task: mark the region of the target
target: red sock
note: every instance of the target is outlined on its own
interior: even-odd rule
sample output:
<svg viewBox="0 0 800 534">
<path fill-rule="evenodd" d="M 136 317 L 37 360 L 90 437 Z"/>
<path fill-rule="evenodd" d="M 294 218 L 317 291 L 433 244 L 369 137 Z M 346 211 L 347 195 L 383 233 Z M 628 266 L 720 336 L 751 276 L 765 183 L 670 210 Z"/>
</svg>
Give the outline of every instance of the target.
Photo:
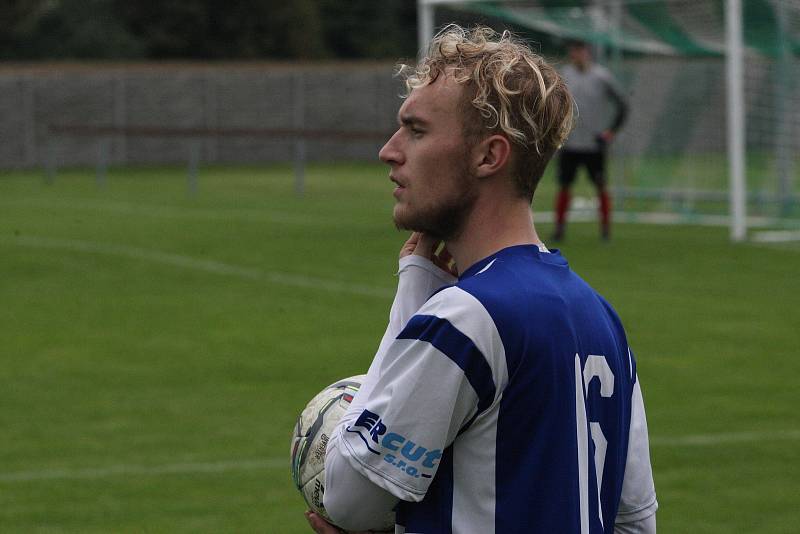
<svg viewBox="0 0 800 534">
<path fill-rule="evenodd" d="M 556 223 L 559 228 L 563 227 L 566 219 L 566 215 L 570 202 L 570 191 L 567 189 L 560 189 L 558 193 L 555 207 L 556 211 Z"/>
<path fill-rule="evenodd" d="M 607 191 L 603 190 L 599 194 L 599 207 L 601 223 L 601 227 L 604 235 L 608 234 L 610 227 L 611 205 L 611 201 L 610 196 Z"/>
</svg>

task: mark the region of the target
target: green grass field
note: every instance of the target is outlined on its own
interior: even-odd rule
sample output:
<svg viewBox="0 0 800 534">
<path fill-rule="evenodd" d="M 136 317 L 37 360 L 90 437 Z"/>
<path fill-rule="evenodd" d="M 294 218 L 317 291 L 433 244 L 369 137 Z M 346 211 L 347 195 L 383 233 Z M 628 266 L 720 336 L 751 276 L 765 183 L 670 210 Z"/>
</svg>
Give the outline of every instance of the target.
<svg viewBox="0 0 800 534">
<path fill-rule="evenodd" d="M 97 188 L 92 171 L 64 171 L 48 186 L 36 172 L 0 173 L 0 384 L 0 532 L 223 532 L 306 533 L 302 499 L 291 483 L 288 461 L 289 436 L 297 413 L 314 393 L 336 379 L 365 371 L 384 328 L 393 291 L 396 251 L 405 238 L 389 222 L 392 199 L 386 170 L 378 165 L 310 166 L 305 198 L 295 197 L 288 166 L 202 169 L 197 195 L 187 195 L 185 169 L 112 170 L 105 187 Z M 624 320 L 637 357 L 648 410 L 653 465 L 660 505 L 659 530 L 664 533 L 796 533 L 800 524 L 800 386 L 800 301 L 800 245 L 729 244 L 725 228 L 618 224 L 611 243 L 599 243 L 595 224 L 573 224 L 562 248 L 574 268 L 613 303 Z M 553 189 L 548 181 L 535 204 L 549 210 Z"/>
</svg>

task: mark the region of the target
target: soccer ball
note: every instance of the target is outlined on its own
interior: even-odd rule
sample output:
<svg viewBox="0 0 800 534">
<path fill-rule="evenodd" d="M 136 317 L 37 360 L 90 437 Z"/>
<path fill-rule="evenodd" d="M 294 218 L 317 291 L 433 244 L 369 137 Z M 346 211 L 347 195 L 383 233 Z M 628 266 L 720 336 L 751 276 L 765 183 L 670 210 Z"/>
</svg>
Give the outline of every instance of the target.
<svg viewBox="0 0 800 534">
<path fill-rule="evenodd" d="M 325 487 L 325 454 L 328 441 L 335 427 L 347 410 L 354 396 L 358 391 L 366 375 L 358 375 L 338 381 L 326 387 L 309 402 L 300 415 L 294 429 L 290 451 L 293 482 L 301 493 L 310 509 L 331 522 L 323 504 L 323 498 Z M 394 531 L 394 513 L 390 513 L 383 525 L 377 525 L 376 531 Z"/>
</svg>

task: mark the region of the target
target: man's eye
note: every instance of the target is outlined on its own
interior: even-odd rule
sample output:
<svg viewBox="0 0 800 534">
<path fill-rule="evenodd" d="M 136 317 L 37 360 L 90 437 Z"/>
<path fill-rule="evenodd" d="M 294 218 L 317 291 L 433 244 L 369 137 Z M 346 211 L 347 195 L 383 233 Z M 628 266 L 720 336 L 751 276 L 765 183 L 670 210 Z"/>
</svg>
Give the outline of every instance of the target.
<svg viewBox="0 0 800 534">
<path fill-rule="evenodd" d="M 410 130 L 411 130 L 413 136 L 417 137 L 421 136 L 424 132 L 421 130 L 417 128 L 412 127 Z"/>
</svg>

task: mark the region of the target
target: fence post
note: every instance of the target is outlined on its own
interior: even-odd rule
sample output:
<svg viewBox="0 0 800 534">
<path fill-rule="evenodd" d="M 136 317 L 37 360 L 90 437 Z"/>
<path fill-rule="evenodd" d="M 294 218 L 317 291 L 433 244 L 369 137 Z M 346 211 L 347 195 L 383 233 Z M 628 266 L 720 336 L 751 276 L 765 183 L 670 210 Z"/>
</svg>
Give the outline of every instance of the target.
<svg viewBox="0 0 800 534">
<path fill-rule="evenodd" d="M 25 163 L 32 166 L 36 165 L 39 161 L 40 154 L 38 154 L 37 145 L 36 103 L 36 91 L 35 78 L 24 76 L 19 80 L 22 97 L 22 111 L 24 118 L 23 134 L 24 138 L 24 155 Z"/>
<path fill-rule="evenodd" d="M 57 143 L 55 135 L 51 132 L 48 138 L 45 160 L 45 167 L 44 180 L 47 185 L 54 183 L 57 173 Z"/>
<path fill-rule="evenodd" d="M 203 109 L 204 123 L 205 129 L 214 130 L 219 127 L 217 93 L 217 76 L 212 69 L 206 69 L 204 77 L 204 105 Z M 216 163 L 218 159 L 219 134 L 215 133 L 214 135 L 210 135 L 205 138 L 205 157 L 207 162 Z"/>
<path fill-rule="evenodd" d="M 124 132 L 124 129 L 127 125 L 127 108 L 126 97 L 127 93 L 126 84 L 126 75 L 124 70 L 116 73 L 113 79 L 113 123 L 114 127 L 119 128 L 120 132 L 114 138 L 116 146 L 115 154 L 117 163 L 124 165 L 127 164 L 127 136 Z"/>
<path fill-rule="evenodd" d="M 305 119 L 305 101 L 303 73 L 297 70 L 293 75 L 293 127 L 296 132 L 294 142 L 294 165 L 295 177 L 294 188 L 296 195 L 302 196 L 305 188 L 306 139 L 303 134 Z"/>
<path fill-rule="evenodd" d="M 196 140 L 190 141 L 189 150 L 189 162 L 187 180 L 187 189 L 189 196 L 196 196 L 198 189 L 198 169 L 200 153 L 200 142 Z"/>
<path fill-rule="evenodd" d="M 105 137 L 101 137 L 98 142 L 97 149 L 96 184 L 98 188 L 105 188 L 107 180 L 107 171 L 109 156 L 110 140 Z"/>
</svg>

